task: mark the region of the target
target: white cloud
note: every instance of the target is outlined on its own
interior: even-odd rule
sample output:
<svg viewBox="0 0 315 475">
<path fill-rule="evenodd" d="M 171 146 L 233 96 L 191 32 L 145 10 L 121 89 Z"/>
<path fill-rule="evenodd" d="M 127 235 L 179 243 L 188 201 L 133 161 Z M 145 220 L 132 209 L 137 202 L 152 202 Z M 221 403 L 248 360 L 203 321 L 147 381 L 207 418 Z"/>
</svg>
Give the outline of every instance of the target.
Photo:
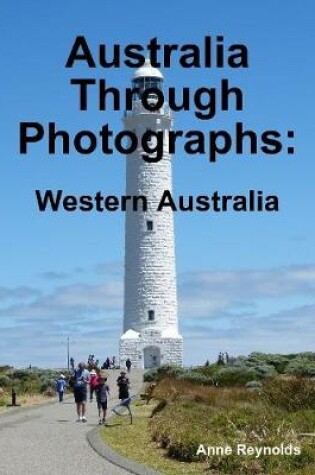
<svg viewBox="0 0 315 475">
<path fill-rule="evenodd" d="M 35 297 L 38 297 L 41 293 L 38 289 L 34 289 L 26 285 L 24 286 L 19 286 L 15 288 L 1 287 L 0 288 L 0 302 L 6 300 L 15 300 L 22 301 L 31 299 Z"/>
<path fill-rule="evenodd" d="M 314 301 L 315 279 L 315 266 L 309 265 L 266 270 L 190 272 L 179 277 L 180 324 L 184 339 L 186 362 L 201 362 L 208 358 L 213 359 L 220 350 L 236 354 L 242 354 L 254 351 L 294 352 L 311 349 L 313 341 L 315 305 Z M 2 339 L 0 362 L 13 361 L 16 365 L 38 364 L 37 359 L 44 365 L 60 365 L 60 360 L 64 362 L 64 344 L 66 335 L 71 337 L 74 356 L 80 359 L 93 352 L 101 359 L 118 352 L 118 341 L 122 326 L 123 302 L 123 284 L 122 273 L 118 273 L 118 266 L 102 264 L 93 271 L 103 283 L 75 282 L 79 275 L 72 272 L 72 284 L 58 286 L 49 292 L 27 286 L 0 289 L 0 324 Z M 88 274 L 83 272 L 80 276 L 89 279 Z"/>
<path fill-rule="evenodd" d="M 193 314 L 201 318 L 213 318 L 222 312 L 243 307 L 248 308 L 254 307 L 258 300 L 291 298 L 293 296 L 313 296 L 315 292 L 315 266 L 293 266 L 285 268 L 266 270 L 218 271 L 185 273 L 180 280 L 180 306 L 183 317 L 189 317 Z"/>
</svg>

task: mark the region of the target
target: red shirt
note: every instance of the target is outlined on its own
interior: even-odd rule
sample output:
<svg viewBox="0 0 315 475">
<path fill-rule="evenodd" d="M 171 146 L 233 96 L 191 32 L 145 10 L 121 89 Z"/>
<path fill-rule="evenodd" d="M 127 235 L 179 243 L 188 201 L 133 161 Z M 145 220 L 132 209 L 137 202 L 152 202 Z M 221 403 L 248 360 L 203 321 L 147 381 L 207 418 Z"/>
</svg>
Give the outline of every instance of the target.
<svg viewBox="0 0 315 475">
<path fill-rule="evenodd" d="M 90 380 L 89 378 L 90 387 L 92 388 L 96 388 L 98 386 L 100 377 L 98 376 L 100 375 L 94 374 L 90 374 Z"/>
</svg>

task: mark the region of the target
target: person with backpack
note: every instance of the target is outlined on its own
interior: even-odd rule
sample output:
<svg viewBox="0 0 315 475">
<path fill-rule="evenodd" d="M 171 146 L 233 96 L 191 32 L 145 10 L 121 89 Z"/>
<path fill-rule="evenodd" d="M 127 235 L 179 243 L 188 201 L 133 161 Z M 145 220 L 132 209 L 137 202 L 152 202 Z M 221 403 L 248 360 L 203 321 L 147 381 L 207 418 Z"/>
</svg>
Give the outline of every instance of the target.
<svg viewBox="0 0 315 475">
<path fill-rule="evenodd" d="M 87 391 L 87 386 L 89 382 L 89 376 L 90 376 L 89 372 L 86 368 L 85 362 L 80 362 L 77 368 L 74 372 L 72 376 L 72 382 L 77 415 L 77 422 L 87 422 L 86 413 Z"/>
</svg>

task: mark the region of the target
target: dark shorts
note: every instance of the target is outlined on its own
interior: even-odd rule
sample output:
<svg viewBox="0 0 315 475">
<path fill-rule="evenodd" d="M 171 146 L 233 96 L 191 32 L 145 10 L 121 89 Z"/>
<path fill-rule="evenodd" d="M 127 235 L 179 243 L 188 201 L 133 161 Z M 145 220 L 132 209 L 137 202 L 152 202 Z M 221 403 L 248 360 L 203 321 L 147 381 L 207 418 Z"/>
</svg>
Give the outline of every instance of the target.
<svg viewBox="0 0 315 475">
<path fill-rule="evenodd" d="M 74 389 L 74 393 L 75 403 L 85 403 L 87 400 L 87 390 L 86 386 L 82 386 L 84 387 L 76 388 Z"/>
<path fill-rule="evenodd" d="M 119 399 L 125 399 L 129 398 L 129 392 L 128 388 L 122 387 L 120 387 L 119 390 Z"/>
<path fill-rule="evenodd" d="M 98 402 L 98 409 L 107 410 L 107 400 L 103 402 Z"/>
</svg>

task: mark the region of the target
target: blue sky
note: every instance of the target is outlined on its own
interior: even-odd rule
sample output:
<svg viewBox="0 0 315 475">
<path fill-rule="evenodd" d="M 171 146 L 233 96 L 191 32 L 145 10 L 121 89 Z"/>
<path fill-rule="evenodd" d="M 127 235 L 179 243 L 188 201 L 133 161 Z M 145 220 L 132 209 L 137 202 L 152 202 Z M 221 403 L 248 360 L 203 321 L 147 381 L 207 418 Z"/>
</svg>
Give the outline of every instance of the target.
<svg viewBox="0 0 315 475">
<path fill-rule="evenodd" d="M 224 194 L 244 194 L 249 188 L 280 196 L 280 213 L 245 214 L 179 213 L 175 216 L 180 328 L 184 338 L 185 364 L 203 363 L 207 358 L 213 360 L 220 350 L 239 355 L 253 351 L 294 352 L 313 349 L 315 304 L 314 209 L 313 195 L 315 167 L 313 153 L 314 123 L 314 4 L 310 0 L 281 2 L 219 1 L 198 0 L 193 5 L 186 0 L 179 3 L 162 0 L 153 4 L 139 0 L 131 2 L 95 1 L 90 5 L 80 0 L 39 4 L 33 0 L 26 2 L 5 2 L 0 9 L 1 44 L 0 51 L 2 64 L 0 93 L 1 111 L 0 214 L 1 218 L 0 327 L 0 364 L 59 366 L 65 363 L 67 335 L 71 340 L 71 353 L 78 360 L 93 352 L 100 359 L 118 353 L 118 340 L 122 328 L 124 235 L 124 214 L 38 213 L 34 196 L 34 189 L 61 189 L 70 194 L 93 193 L 101 189 L 105 194 L 124 194 L 125 158 L 118 154 L 106 159 L 100 153 L 84 158 L 74 153 L 68 157 L 49 157 L 44 145 L 34 146 L 27 157 L 19 157 L 19 121 L 57 122 L 61 128 L 71 131 L 87 128 L 97 131 L 105 122 L 118 132 L 122 127 L 120 112 L 100 112 L 93 105 L 88 112 L 78 112 L 77 91 L 68 83 L 71 77 L 102 77 L 116 87 L 127 88 L 133 71 L 125 67 L 115 70 L 90 70 L 82 65 L 69 70 L 64 66 L 76 35 L 85 35 L 94 52 L 100 43 L 145 44 L 156 35 L 161 43 L 202 43 L 204 35 L 224 35 L 226 44 L 245 43 L 249 50 L 249 69 L 211 69 L 185 70 L 175 65 L 164 71 L 166 86 L 197 88 L 216 85 L 222 77 L 244 91 L 245 106 L 242 112 L 220 112 L 210 121 L 196 121 L 193 111 L 175 114 L 175 127 L 182 130 L 229 128 L 238 120 L 257 131 L 273 128 L 280 131 L 295 130 L 295 155 L 264 156 L 235 158 L 232 154 L 211 165 L 204 157 L 188 156 L 181 152 L 174 158 L 173 177 L 175 194 L 210 194 L 217 190 Z"/>
</svg>

